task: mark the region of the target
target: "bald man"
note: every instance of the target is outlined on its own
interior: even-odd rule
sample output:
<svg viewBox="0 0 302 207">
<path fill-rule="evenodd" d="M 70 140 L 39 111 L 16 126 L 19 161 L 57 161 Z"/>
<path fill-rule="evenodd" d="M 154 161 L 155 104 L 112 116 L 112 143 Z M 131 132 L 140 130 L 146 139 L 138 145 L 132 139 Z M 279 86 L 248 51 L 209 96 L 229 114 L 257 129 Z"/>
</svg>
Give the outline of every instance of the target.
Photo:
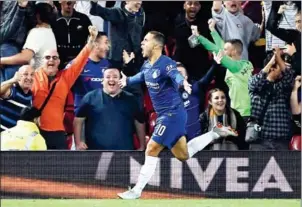
<svg viewBox="0 0 302 207">
<path fill-rule="evenodd" d="M 18 71 L 15 73 L 14 77 L 6 81 L 1 83 L 0 92 L 0 103 L 1 115 L 0 119 L 1 127 L 1 131 L 5 130 L 5 129 L 13 127 L 16 125 L 17 121 L 20 117 L 20 114 L 23 108 L 32 106 L 32 96 L 31 89 L 33 84 L 34 78 L 34 69 L 29 65 L 25 65 L 20 67 Z"/>
<path fill-rule="evenodd" d="M 98 32 L 95 26 L 89 27 L 90 36 L 88 42 L 69 67 L 68 70 L 59 70 L 60 59 L 57 50 L 52 50 L 44 52 L 42 67 L 35 72 L 34 83 L 32 89 L 33 97 L 33 106 L 40 109 L 52 87 L 54 87 L 53 93 L 50 98 L 41 114 L 40 121 L 40 131 L 46 142 L 48 149 L 67 149 L 66 135 L 63 121 L 65 104 L 67 95 L 74 83 L 81 73 L 94 46 L 96 37 Z"/>
</svg>

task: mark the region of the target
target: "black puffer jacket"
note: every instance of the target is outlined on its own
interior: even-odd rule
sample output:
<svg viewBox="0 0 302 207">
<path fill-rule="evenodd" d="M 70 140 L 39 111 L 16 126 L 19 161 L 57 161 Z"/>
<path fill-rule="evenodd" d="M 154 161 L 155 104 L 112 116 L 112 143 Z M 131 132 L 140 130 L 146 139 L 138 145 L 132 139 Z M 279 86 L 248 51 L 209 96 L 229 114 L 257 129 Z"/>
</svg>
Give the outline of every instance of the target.
<svg viewBox="0 0 302 207">
<path fill-rule="evenodd" d="M 112 47 L 110 51 L 109 59 L 118 62 L 122 62 L 122 53 L 124 49 L 128 52 L 134 52 L 136 56 L 140 56 L 143 29 L 145 22 L 145 14 L 142 8 L 140 10 L 137 14 L 133 14 L 127 11 L 123 4 L 121 7 L 107 8 L 102 7 L 96 3 L 91 2 L 91 7 L 90 14 L 93 15 L 102 17 L 105 20 L 111 22 L 110 32 L 109 36 L 112 44 Z"/>
</svg>

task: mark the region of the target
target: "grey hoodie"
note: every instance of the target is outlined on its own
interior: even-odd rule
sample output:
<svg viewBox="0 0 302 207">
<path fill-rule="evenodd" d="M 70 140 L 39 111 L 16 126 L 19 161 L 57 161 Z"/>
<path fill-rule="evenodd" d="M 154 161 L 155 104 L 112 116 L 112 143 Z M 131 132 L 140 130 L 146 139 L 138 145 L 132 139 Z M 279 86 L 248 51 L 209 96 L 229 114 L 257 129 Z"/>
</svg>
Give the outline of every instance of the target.
<svg viewBox="0 0 302 207">
<path fill-rule="evenodd" d="M 24 43 L 28 32 L 30 28 L 33 24 L 32 19 L 34 19 L 33 3 L 29 2 L 26 8 L 22 8 L 18 6 L 18 2 L 16 1 L 3 1 L 2 4 L 0 23 L 0 45 L 6 42 L 11 42 L 16 43 L 18 47 L 22 48 L 22 47 Z"/>
</svg>

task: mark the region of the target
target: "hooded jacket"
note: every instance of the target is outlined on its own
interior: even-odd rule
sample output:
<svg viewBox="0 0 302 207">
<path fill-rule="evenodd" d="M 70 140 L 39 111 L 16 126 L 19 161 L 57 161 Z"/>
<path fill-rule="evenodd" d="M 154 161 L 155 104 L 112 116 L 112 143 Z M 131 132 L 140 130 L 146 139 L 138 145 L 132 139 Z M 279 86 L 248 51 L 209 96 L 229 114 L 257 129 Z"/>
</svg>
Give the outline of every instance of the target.
<svg viewBox="0 0 302 207">
<path fill-rule="evenodd" d="M 109 37 L 112 43 L 112 47 L 110 51 L 109 58 L 110 59 L 118 62 L 122 62 L 122 53 L 124 49 L 128 52 L 133 52 L 137 55 L 139 55 L 141 50 L 141 44 L 143 29 L 145 22 L 145 14 L 142 8 L 135 14 L 128 12 L 125 8 L 125 4 L 122 4 L 121 7 L 105 8 L 101 6 L 94 2 L 91 2 L 91 7 L 90 14 L 93 15 L 102 17 L 105 21 L 109 21 L 111 25 L 110 26 L 110 32 Z"/>
</svg>

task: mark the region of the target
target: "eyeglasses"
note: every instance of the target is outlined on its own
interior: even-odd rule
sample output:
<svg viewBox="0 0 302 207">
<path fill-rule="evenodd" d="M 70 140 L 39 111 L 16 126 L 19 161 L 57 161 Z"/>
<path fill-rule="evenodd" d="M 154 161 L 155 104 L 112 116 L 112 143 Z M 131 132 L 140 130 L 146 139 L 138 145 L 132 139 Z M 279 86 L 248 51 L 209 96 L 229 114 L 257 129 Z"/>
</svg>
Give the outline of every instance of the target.
<svg viewBox="0 0 302 207">
<path fill-rule="evenodd" d="M 54 60 L 58 60 L 60 58 L 57 56 L 48 56 L 50 55 L 43 57 L 47 60 L 50 60 L 52 58 Z"/>
</svg>

